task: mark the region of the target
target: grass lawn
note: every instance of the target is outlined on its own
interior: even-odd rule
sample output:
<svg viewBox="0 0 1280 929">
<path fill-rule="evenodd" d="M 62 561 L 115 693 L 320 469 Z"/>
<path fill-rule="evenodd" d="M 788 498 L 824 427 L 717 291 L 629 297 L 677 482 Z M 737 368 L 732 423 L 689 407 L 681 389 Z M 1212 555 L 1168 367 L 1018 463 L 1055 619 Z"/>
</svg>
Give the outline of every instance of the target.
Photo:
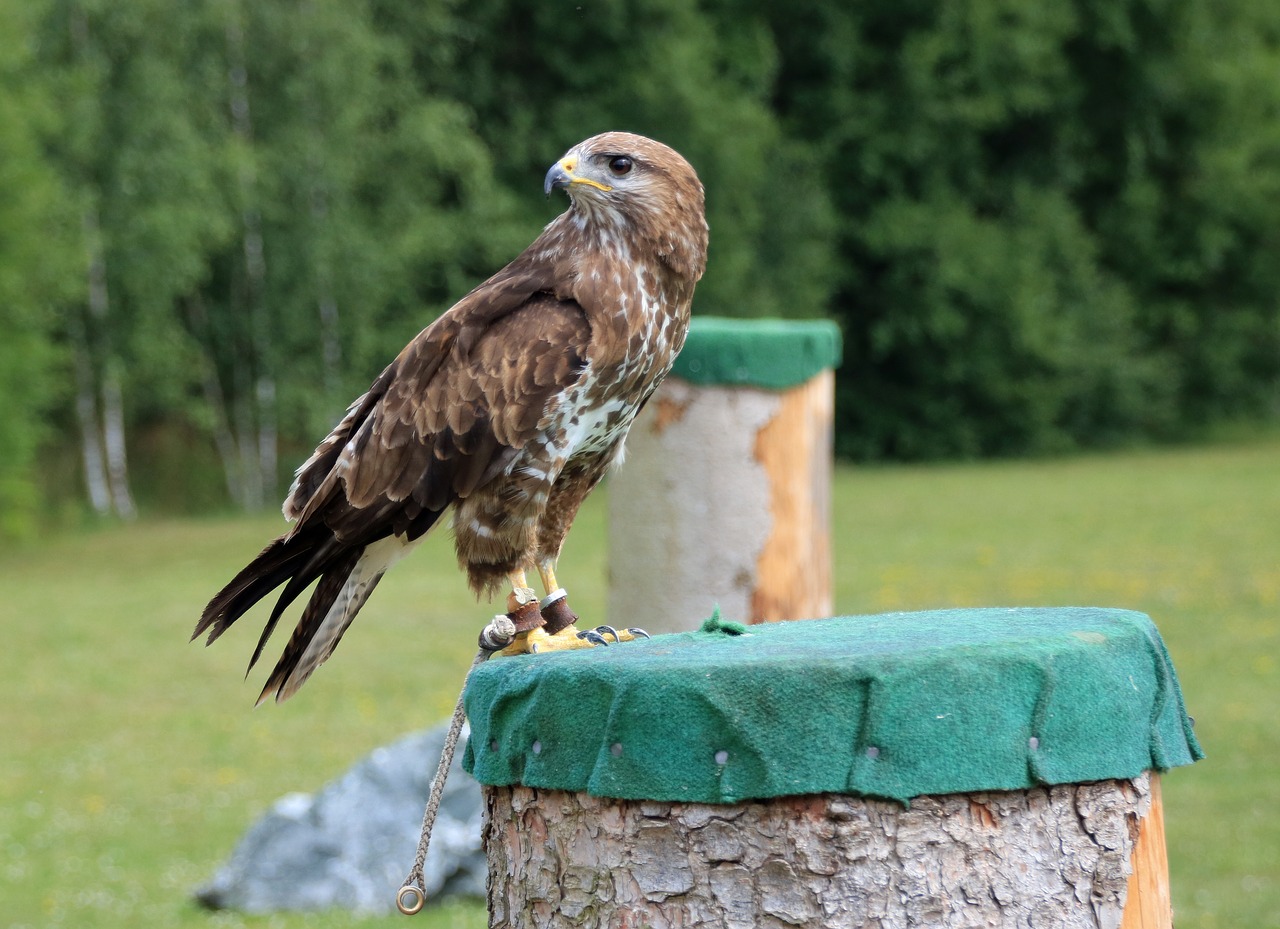
<svg viewBox="0 0 1280 929">
<path fill-rule="evenodd" d="M 205 912 L 189 902 L 190 889 L 209 876 L 250 822 L 285 792 L 318 788 L 371 748 L 447 716 L 474 648 L 475 630 L 492 611 L 471 602 L 444 537 L 436 538 L 388 577 L 330 662 L 292 702 L 253 711 L 252 701 L 282 642 L 274 643 L 248 683 L 242 674 L 263 618 L 256 615 L 209 651 L 185 642 L 203 602 L 281 526 L 277 519 L 165 521 L 50 539 L 21 551 L 0 553 L 5 638 L 0 663 L 0 927 L 407 927 L 403 916 L 355 920 L 348 914 L 251 918 Z M 1174 659 L 1208 760 L 1165 777 L 1165 805 L 1178 927 L 1280 927 L 1280 619 L 1280 439 L 1236 445 L 1053 461 L 838 471 L 835 498 L 837 605 L 842 613 L 968 605 L 1100 605 L 1141 609 L 1157 620 Z M 582 615 L 601 616 L 604 600 L 604 499 L 594 497 L 571 536 L 561 569 Z M 429 910 L 412 923 L 425 929 L 484 926 L 479 903 Z"/>
</svg>

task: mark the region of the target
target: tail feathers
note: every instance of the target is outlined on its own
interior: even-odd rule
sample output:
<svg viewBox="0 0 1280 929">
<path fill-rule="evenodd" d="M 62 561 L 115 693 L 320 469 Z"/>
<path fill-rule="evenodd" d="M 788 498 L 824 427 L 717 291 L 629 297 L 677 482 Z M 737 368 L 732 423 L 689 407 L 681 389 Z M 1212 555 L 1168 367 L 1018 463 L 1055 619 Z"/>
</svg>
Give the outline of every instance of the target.
<svg viewBox="0 0 1280 929">
<path fill-rule="evenodd" d="M 276 702 L 282 702 L 297 692 L 310 676 L 333 652 L 347 629 L 385 572 L 386 565 L 370 563 L 363 550 L 354 550 L 328 569 L 316 587 L 287 645 L 258 698 L 259 705 L 274 693 Z"/>
<path fill-rule="evenodd" d="M 215 641 L 241 616 L 260 600 L 295 574 L 313 556 L 312 547 L 317 540 L 309 534 L 284 535 L 270 542 L 258 556 L 236 575 L 206 606 L 191 636 L 192 641 L 208 630 L 206 645 Z"/>
<path fill-rule="evenodd" d="M 315 547 L 305 564 L 297 568 L 279 596 L 264 628 L 246 669 L 246 676 L 257 663 L 267 642 L 283 613 L 312 582 L 323 575 L 332 580 L 340 586 L 346 579 L 364 547 L 343 550 L 341 543 L 331 537 Z M 323 581 L 316 593 L 324 587 Z"/>
<path fill-rule="evenodd" d="M 364 551 L 364 546 L 346 546 L 329 533 L 312 531 L 281 536 L 272 542 L 209 602 L 195 628 L 192 640 L 208 631 L 207 644 L 211 644 L 252 607 L 280 586 L 284 585 L 260 636 L 246 670 L 247 675 L 256 664 L 284 612 L 314 580 L 321 578 L 272 677 L 291 670 L 290 661 L 295 664 L 331 606 L 338 598 Z"/>
<path fill-rule="evenodd" d="M 321 526 L 278 537 L 211 600 L 196 626 L 192 639 L 207 631 L 210 644 L 247 611 L 278 587 L 283 587 L 253 653 L 248 669 L 255 665 L 284 611 L 318 578 L 317 583 L 287 645 L 257 701 L 261 703 L 273 692 L 278 703 L 295 693 L 322 662 L 327 659 L 387 569 L 415 545 L 393 535 L 361 544 L 341 543 L 329 528 Z"/>
</svg>

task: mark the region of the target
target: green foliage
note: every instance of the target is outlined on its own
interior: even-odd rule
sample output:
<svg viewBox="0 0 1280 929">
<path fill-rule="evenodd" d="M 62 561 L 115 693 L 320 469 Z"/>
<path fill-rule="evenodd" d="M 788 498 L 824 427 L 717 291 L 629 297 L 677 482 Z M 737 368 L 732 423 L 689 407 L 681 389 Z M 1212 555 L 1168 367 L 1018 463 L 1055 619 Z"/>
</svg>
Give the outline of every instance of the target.
<svg viewBox="0 0 1280 929">
<path fill-rule="evenodd" d="M 56 301 L 69 295 L 63 277 L 73 270 L 74 249 L 66 232 L 67 202 L 42 154 L 41 138 L 56 118 L 56 106 L 29 54 L 32 20 L 40 7 L 0 4 L 0 33 L 7 37 L 0 45 L 0 334 L 0 402 L 5 410 L 0 427 L 0 536 L 25 536 L 33 530 L 38 504 L 34 470 L 39 443 L 50 438 L 45 419 L 59 398 L 58 379 L 62 357 L 53 340 Z"/>
<path fill-rule="evenodd" d="M 862 459 L 1024 454 L 1188 436 L 1220 420 L 1280 416 L 1280 67 L 1280 10 L 1248 0 L 959 0 L 955 3 L 747 4 L 737 0 L 606 0 L 569 8 L 526 0 L 201 1 L 177 6 L 157 0 L 0 0 L 0 22 L 13 40 L 0 53 L 2 304 L 0 400 L 23 411 L 0 426 L 8 455 L 0 479 L 9 529 L 31 522 L 34 450 L 43 433 L 74 455 L 77 397 L 106 404 L 112 377 L 121 387 L 142 502 L 168 507 L 175 460 L 153 454 L 188 436 L 227 473 L 226 487 L 194 488 L 190 500 L 239 499 L 260 450 L 280 446 L 287 471 L 409 337 L 528 242 L 564 202 L 544 203 L 536 191 L 545 166 L 576 140 L 610 127 L 646 132 L 673 144 L 696 164 L 706 184 L 713 246 L 696 311 L 735 316 L 834 316 L 845 331 L 845 362 L 838 376 L 838 448 Z M 86 390 L 58 389 L 73 370 L 90 379 Z"/>
<path fill-rule="evenodd" d="M 476 282 L 470 264 L 492 267 L 515 253 L 504 237 L 502 200 L 491 195 L 489 156 L 468 129 L 464 111 L 455 102 L 416 91 L 408 74 L 410 51 L 399 37 L 378 31 L 366 6 L 331 0 L 306 0 L 294 3 L 242 5 L 246 103 L 253 124 L 250 138 L 235 138 L 235 126 L 224 125 L 221 132 L 232 137 L 236 178 L 229 196 L 237 212 L 259 215 L 265 252 L 264 314 L 257 337 L 245 327 L 247 271 L 243 240 L 237 236 L 207 257 L 215 276 L 200 292 L 210 318 L 209 329 L 195 332 L 217 364 L 224 387 L 232 397 L 248 388 L 236 375 L 236 364 L 250 356 L 258 374 L 269 373 L 277 380 L 286 439 L 311 438 L 330 427 L 345 406 L 423 325 Z"/>
<path fill-rule="evenodd" d="M 781 49 L 776 102 L 784 125 L 825 155 L 827 186 L 837 197 L 844 276 L 831 307 L 846 328 L 846 363 L 840 379 L 840 447 L 859 457 L 921 457 L 1023 453 L 1175 435 L 1224 415 L 1273 415 L 1280 406 L 1280 269 L 1271 257 L 1280 229 L 1277 45 L 1280 15 L 1264 4 L 1191 0 L 1088 0 L 1048 5 L 1024 0 L 965 0 L 947 4 L 862 3 L 797 10 L 779 3 L 765 14 Z"/>
</svg>

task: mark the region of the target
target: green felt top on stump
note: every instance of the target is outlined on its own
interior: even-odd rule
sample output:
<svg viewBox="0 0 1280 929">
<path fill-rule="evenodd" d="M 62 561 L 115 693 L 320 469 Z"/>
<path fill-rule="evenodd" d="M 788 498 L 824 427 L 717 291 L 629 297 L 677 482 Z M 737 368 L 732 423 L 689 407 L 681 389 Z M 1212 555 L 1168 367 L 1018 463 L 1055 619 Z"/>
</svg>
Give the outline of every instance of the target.
<svg viewBox="0 0 1280 929">
<path fill-rule="evenodd" d="M 673 375 L 698 385 L 749 386 L 775 390 L 787 389 L 804 383 L 822 371 L 839 365 L 841 355 L 841 334 L 835 323 L 823 320 L 738 319 L 696 316 L 692 320 L 687 340 L 671 371 Z"/>
<path fill-rule="evenodd" d="M 474 669 L 464 695 L 472 732 L 463 764 L 481 783 L 561 789 L 617 798 L 730 803 L 752 798 L 827 792 L 909 799 L 915 795 L 1008 789 L 1136 776 L 1145 770 L 1182 766 L 1203 757 L 1186 715 L 1177 678 L 1159 634 L 1146 614 L 1113 609 L 1057 608 L 1053 609 L 960 609 L 741 626 L 712 619 L 701 630 L 589 650 L 495 659 Z"/>
</svg>

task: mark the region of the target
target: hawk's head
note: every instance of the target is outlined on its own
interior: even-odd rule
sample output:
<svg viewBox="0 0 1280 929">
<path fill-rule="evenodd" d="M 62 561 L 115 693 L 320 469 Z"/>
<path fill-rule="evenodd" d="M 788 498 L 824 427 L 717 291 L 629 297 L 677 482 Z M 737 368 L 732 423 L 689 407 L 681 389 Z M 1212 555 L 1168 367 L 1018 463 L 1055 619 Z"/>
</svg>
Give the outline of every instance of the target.
<svg viewBox="0 0 1280 929">
<path fill-rule="evenodd" d="M 697 282 L 705 267 L 707 243 L 703 188 L 691 164 L 672 148 L 643 136 L 622 132 L 608 132 L 587 139 L 572 148 L 548 170 L 543 188 L 548 196 L 556 188 L 566 189 L 571 201 L 571 210 L 582 228 L 595 224 L 603 229 L 620 228 L 651 243 L 665 263 L 682 276 Z"/>
</svg>

